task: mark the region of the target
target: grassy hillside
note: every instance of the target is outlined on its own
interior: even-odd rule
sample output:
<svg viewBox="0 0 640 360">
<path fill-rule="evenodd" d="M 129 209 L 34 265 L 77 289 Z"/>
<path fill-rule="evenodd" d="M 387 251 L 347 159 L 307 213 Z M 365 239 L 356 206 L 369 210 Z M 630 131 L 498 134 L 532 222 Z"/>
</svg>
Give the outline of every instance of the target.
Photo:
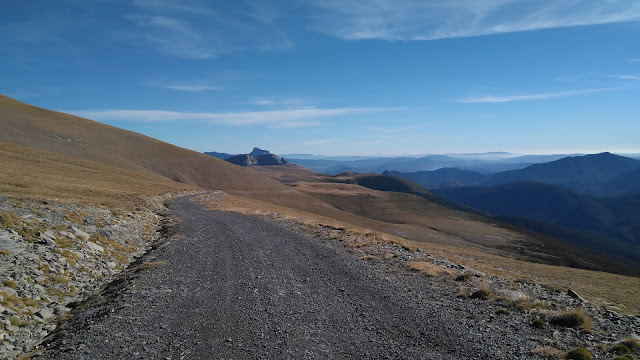
<svg viewBox="0 0 640 360">
<path fill-rule="evenodd" d="M 129 170 L 148 175 L 159 175 L 171 180 L 194 185 L 207 189 L 277 189 L 283 187 L 279 183 L 253 170 L 236 166 L 211 156 L 182 148 L 136 133 L 82 118 L 29 105 L 0 95 L 0 141 L 12 143 L 40 150 L 95 162 Z"/>
<path fill-rule="evenodd" d="M 175 182 L 155 174 L 144 174 L 134 171 L 25 147 L 0 141 L 0 194 L 18 198 L 25 197 L 52 201 L 80 203 L 95 205 L 116 206 L 126 206 L 134 204 L 139 196 L 156 195 L 172 192 L 198 189 L 196 186 Z"/>
</svg>

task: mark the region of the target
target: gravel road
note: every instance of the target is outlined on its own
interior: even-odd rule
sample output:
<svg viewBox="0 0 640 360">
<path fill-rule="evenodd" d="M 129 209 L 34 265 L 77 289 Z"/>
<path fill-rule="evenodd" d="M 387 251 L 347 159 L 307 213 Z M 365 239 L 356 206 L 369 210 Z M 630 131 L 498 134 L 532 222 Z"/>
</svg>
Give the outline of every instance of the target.
<svg viewBox="0 0 640 360">
<path fill-rule="evenodd" d="M 181 220 L 173 239 L 167 241 L 138 262 L 156 262 L 155 266 L 138 271 L 131 270 L 79 309 L 38 358 L 57 359 L 127 359 L 134 358 L 167 359 L 337 359 L 345 358 L 394 359 L 442 359 L 517 358 L 518 353 L 507 354 L 497 349 L 510 343 L 504 336 L 522 337 L 508 329 L 485 338 L 482 324 L 469 329 L 463 316 L 439 301 L 445 291 L 450 299 L 456 299 L 449 288 L 427 288 L 425 278 L 394 282 L 389 279 L 393 275 L 336 247 L 259 218 L 221 211 L 207 211 L 183 198 L 172 201 L 173 214 Z M 520 356 L 531 348 L 522 347 Z"/>
</svg>

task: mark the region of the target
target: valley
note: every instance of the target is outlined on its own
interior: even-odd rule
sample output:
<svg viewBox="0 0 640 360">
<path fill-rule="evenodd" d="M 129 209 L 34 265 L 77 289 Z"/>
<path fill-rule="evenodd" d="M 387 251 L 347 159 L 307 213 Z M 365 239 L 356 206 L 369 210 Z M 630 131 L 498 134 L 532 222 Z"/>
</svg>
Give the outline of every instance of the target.
<svg viewBox="0 0 640 360">
<path fill-rule="evenodd" d="M 294 164 L 240 166 L 121 129 L 61 113 L 33 107 L 2 96 L 0 116 L 0 186 L 3 211 L 0 248 L 5 279 L 1 290 L 2 300 L 3 341 L 0 350 L 4 357 L 79 358 L 114 352 L 107 346 L 81 347 L 106 336 L 115 346 L 135 332 L 137 340 L 117 350 L 149 357 L 218 354 L 238 357 L 246 350 L 258 357 L 265 344 L 250 340 L 261 326 L 277 335 L 264 337 L 274 354 L 295 355 L 306 349 L 314 354 L 364 354 L 407 358 L 414 350 L 426 358 L 457 354 L 466 359 L 480 353 L 492 358 L 526 357 L 550 347 L 562 352 L 583 346 L 603 355 L 611 345 L 639 332 L 640 286 L 636 264 L 595 252 L 592 248 L 533 231 L 493 215 L 493 211 L 440 193 L 467 187 L 428 189 L 405 179 L 377 174 L 342 173 L 331 177 Z M 355 350 L 326 330 L 345 310 L 334 305 L 335 295 L 320 299 L 307 283 L 327 282 L 331 291 L 347 294 L 350 317 L 363 304 L 364 289 L 373 286 L 376 299 L 360 323 L 352 319 L 337 328 L 370 338 L 370 331 L 386 334 L 375 343 L 390 342 L 398 346 Z M 559 313 L 581 308 L 591 320 L 590 329 L 567 330 L 551 323 L 541 330 L 531 328 L 532 316 L 546 323 Z M 197 337 L 170 337 L 170 331 L 190 333 L 197 318 L 206 320 L 209 313 L 224 317 L 229 324 L 210 329 L 211 344 Z M 399 316 L 426 316 L 435 312 L 442 314 L 438 322 L 403 327 L 392 321 L 384 310 L 393 302 Z M 274 281 L 250 280 L 245 285 L 256 289 L 257 298 L 235 286 L 245 273 L 263 274 Z M 191 304 L 192 320 L 179 323 L 171 317 L 195 295 L 203 298 Z M 460 336 L 480 336 L 486 327 L 491 333 L 462 349 L 452 345 Z M 409 353 L 400 351 L 414 335 L 435 336 L 435 343 L 417 342 Z M 233 315 L 255 306 L 257 300 L 269 316 L 258 313 L 245 318 Z M 298 300 L 296 290 L 306 294 L 308 308 L 279 305 Z M 502 348 L 500 338 L 531 338 L 512 348 Z M 140 329 L 157 327 L 163 344 L 148 345 L 159 335 Z M 272 240 L 282 247 L 279 258 L 271 258 Z M 487 288 L 489 300 L 475 299 L 470 295 Z M 195 276 L 202 271 L 219 283 L 210 283 Z M 210 304 L 203 299 L 211 296 L 203 288 L 222 297 Z M 239 321 L 247 332 L 228 332 Z M 294 266 L 290 272 L 286 266 L 258 267 L 273 262 Z M 107 335 L 100 330 L 115 327 L 123 331 Z M 143 311 L 136 308 L 150 301 L 156 305 Z M 579 195 L 580 200 L 595 202 L 595 198 Z M 435 329 L 447 328 L 447 333 L 435 335 Z M 568 289 L 580 295 L 578 299 L 567 295 Z M 134 322 L 134 312 L 147 314 Z M 233 243 L 241 247 L 219 252 Z M 548 341 L 559 330 L 563 337 Z M 282 159 L 265 153 L 254 156 Z M 512 314 L 498 318 L 496 311 Z M 181 198 L 189 193 L 194 203 Z M 465 335 L 462 329 L 476 329 Z M 200 262 L 184 260 L 201 257 Z"/>
</svg>

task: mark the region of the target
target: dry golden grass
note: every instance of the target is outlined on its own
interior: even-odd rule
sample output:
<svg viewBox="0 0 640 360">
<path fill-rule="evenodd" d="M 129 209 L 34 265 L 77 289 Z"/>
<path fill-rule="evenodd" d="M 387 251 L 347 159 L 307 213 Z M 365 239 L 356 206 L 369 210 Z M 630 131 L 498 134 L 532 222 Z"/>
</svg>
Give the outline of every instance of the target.
<svg viewBox="0 0 640 360">
<path fill-rule="evenodd" d="M 140 266 L 136 268 L 136 271 L 138 271 L 155 267 L 163 266 L 167 264 L 166 263 L 165 261 L 156 261 L 154 262 L 143 262 Z"/>
<path fill-rule="evenodd" d="M 633 338 L 627 338 L 623 340 L 619 343 L 625 346 L 631 351 L 635 352 L 640 351 L 640 342 L 637 340 Z"/>
<path fill-rule="evenodd" d="M 0 194 L 18 198 L 27 198 L 49 200 L 60 202 L 113 206 L 133 205 L 138 202 L 141 196 L 156 195 L 173 192 L 199 189 L 195 186 L 172 181 L 157 175 L 141 173 L 101 164 L 37 150 L 13 144 L 0 142 Z"/>
<path fill-rule="evenodd" d="M 174 235 L 173 234 L 170 238 L 171 241 L 178 241 L 182 239 L 184 239 L 184 235 L 178 234 Z"/>
<path fill-rule="evenodd" d="M 469 291 L 465 287 L 461 286 L 458 287 L 457 297 L 461 298 L 465 298 L 469 296 Z"/>
<path fill-rule="evenodd" d="M 578 309 L 579 310 L 573 310 L 561 312 L 557 312 L 549 317 L 549 324 L 557 325 L 569 328 L 578 328 L 585 331 L 590 332 L 592 329 L 592 322 L 589 316 L 582 310 Z"/>
<path fill-rule="evenodd" d="M 37 356 L 43 352 L 43 350 L 36 350 L 19 356 L 14 360 L 25 360 L 30 359 Z"/>
<path fill-rule="evenodd" d="M 531 349 L 531 353 L 545 359 L 564 359 L 566 355 L 566 353 L 562 351 L 552 347 L 540 347 L 532 350 Z"/>
<path fill-rule="evenodd" d="M 408 262 L 407 266 L 410 270 L 417 271 L 425 275 L 433 277 L 443 275 L 453 275 L 454 273 L 449 269 L 444 268 L 429 262 L 421 261 Z"/>
<path fill-rule="evenodd" d="M 0 96 L 0 142 L 7 142 L 69 157 L 87 160 L 148 175 L 159 175 L 167 179 L 197 186 L 208 189 L 281 189 L 283 185 L 256 171 L 231 164 L 211 156 L 175 146 L 143 135 L 75 116 L 32 106 L 1 95 Z M 70 177 L 66 180 L 71 183 L 76 179 Z"/>
<path fill-rule="evenodd" d="M 284 184 L 294 183 L 300 181 L 314 182 L 323 181 L 325 177 L 314 172 L 304 167 L 293 164 L 289 164 L 285 165 L 261 166 L 252 167 L 253 169 L 262 173 Z"/>
</svg>

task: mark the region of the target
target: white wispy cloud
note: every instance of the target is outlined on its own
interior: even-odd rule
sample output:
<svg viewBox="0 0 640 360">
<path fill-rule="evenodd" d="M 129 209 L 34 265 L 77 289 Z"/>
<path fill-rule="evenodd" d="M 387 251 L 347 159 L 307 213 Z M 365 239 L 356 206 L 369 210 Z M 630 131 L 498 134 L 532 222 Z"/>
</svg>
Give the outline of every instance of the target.
<svg viewBox="0 0 640 360">
<path fill-rule="evenodd" d="M 191 24 L 187 21 L 181 19 L 168 16 L 129 15 L 127 18 L 135 23 L 138 30 L 131 35 L 154 47 L 158 51 L 166 54 L 189 59 L 203 59 L 214 58 L 220 55 L 221 50 L 206 37 L 198 27 Z"/>
<path fill-rule="evenodd" d="M 628 62 L 633 63 L 640 63 L 640 58 L 636 59 L 632 59 L 628 60 Z"/>
<path fill-rule="evenodd" d="M 288 98 L 266 97 L 255 97 L 249 100 L 249 104 L 253 105 L 266 106 L 273 106 L 296 107 L 307 107 L 315 105 L 321 102 L 320 100 L 300 98 Z"/>
<path fill-rule="evenodd" d="M 614 75 L 612 76 L 618 79 L 625 80 L 631 80 L 640 81 L 640 76 L 634 75 Z"/>
<path fill-rule="evenodd" d="M 239 126 L 256 125 L 266 125 L 276 127 L 297 127 L 314 126 L 322 124 L 317 120 L 345 116 L 352 116 L 390 111 L 402 110 L 402 108 L 340 108 L 326 109 L 306 108 L 304 109 L 295 109 L 268 111 L 261 111 L 218 113 L 181 112 L 162 110 L 123 110 L 119 109 L 97 110 L 86 110 L 66 111 L 72 114 L 100 121 L 110 122 L 116 121 L 151 122 L 167 122 L 186 121 L 207 122 L 217 124 L 223 124 Z"/>
<path fill-rule="evenodd" d="M 316 10 L 311 17 L 310 29 L 345 39 L 421 40 L 430 40 L 446 38 L 465 37 L 555 28 L 614 23 L 640 20 L 640 2 L 633 0 L 505 0 L 435 0 L 431 1 L 417 0 L 380 0 L 364 3 L 359 0 L 312 0 Z"/>
<path fill-rule="evenodd" d="M 609 88 L 600 88 L 576 90 L 564 91 L 560 92 L 540 93 L 536 94 L 514 95 L 499 96 L 489 95 L 473 97 L 469 97 L 456 100 L 456 102 L 465 103 L 497 103 L 532 100 L 538 100 L 571 96 L 590 93 L 617 90 L 622 89 L 618 87 L 611 87 Z"/>
<path fill-rule="evenodd" d="M 249 50 L 270 51 L 291 49 L 292 45 L 277 25 L 278 13 L 265 6 L 255 6 L 250 3 L 241 2 L 235 3 L 233 7 L 223 7 L 225 11 L 218 11 L 207 1 L 135 0 L 132 5 L 134 10 L 124 16 L 136 26 L 135 30 L 128 31 L 128 36 L 140 46 L 149 45 L 159 52 L 188 59 L 205 59 L 214 58 L 230 53 Z"/>
</svg>

